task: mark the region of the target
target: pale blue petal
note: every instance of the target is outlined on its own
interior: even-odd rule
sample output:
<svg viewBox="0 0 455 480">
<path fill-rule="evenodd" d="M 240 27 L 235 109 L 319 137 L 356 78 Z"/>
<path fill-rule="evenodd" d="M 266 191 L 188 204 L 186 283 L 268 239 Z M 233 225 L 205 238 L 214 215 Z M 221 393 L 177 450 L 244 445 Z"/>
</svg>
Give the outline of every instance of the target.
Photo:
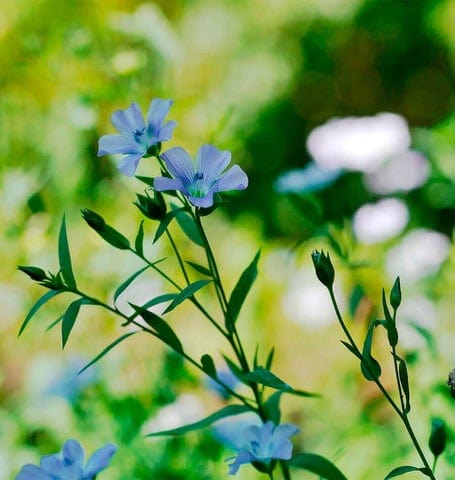
<svg viewBox="0 0 455 480">
<path fill-rule="evenodd" d="M 213 200 L 213 193 L 214 192 L 210 191 L 203 197 L 194 197 L 190 195 L 187 195 L 189 201 L 196 207 L 209 208 L 213 205 L 214 201 Z"/>
<path fill-rule="evenodd" d="M 161 142 L 169 140 L 172 138 L 173 131 L 177 125 L 177 121 L 169 121 L 161 128 L 157 137 L 157 141 Z"/>
<path fill-rule="evenodd" d="M 214 187 L 214 192 L 224 191 L 231 190 L 242 190 L 247 188 L 248 184 L 248 178 L 244 171 L 237 165 L 233 165 L 226 173 L 221 176 Z"/>
<path fill-rule="evenodd" d="M 135 173 L 139 162 L 143 155 L 142 153 L 136 154 L 127 155 L 118 163 L 117 167 L 124 175 L 129 176 L 133 176 Z"/>
<path fill-rule="evenodd" d="M 46 473 L 52 476 L 59 476 L 63 471 L 65 466 L 64 461 L 60 458 L 58 454 L 53 455 L 49 455 L 42 458 L 40 464 L 40 468 Z"/>
<path fill-rule="evenodd" d="M 52 480 L 52 477 L 43 472 L 40 468 L 34 465 L 28 464 L 24 465 L 19 473 L 15 478 L 15 480 Z"/>
<path fill-rule="evenodd" d="M 173 100 L 165 100 L 158 98 L 154 98 L 151 102 L 147 115 L 147 124 L 154 125 L 155 129 L 159 129 L 162 125 L 164 120 L 170 109 L 173 103 Z"/>
<path fill-rule="evenodd" d="M 274 450 L 271 455 L 270 458 L 287 460 L 291 458 L 292 454 L 292 447 L 293 449 L 292 442 L 288 439 L 279 444 Z"/>
<path fill-rule="evenodd" d="M 291 436 L 295 434 L 299 431 L 298 427 L 292 424 L 283 424 L 276 426 L 273 433 L 273 439 L 278 442 Z"/>
<path fill-rule="evenodd" d="M 162 155 L 168 169 L 172 175 L 180 180 L 186 187 L 192 183 L 195 172 L 192 160 L 190 156 L 183 148 L 179 147 L 174 147 L 167 151 Z"/>
<path fill-rule="evenodd" d="M 117 449 L 116 445 L 109 444 L 99 449 L 90 457 L 84 470 L 84 478 L 89 480 L 97 474 L 108 466 L 110 461 L 112 457 L 115 453 Z"/>
<path fill-rule="evenodd" d="M 111 122 L 119 132 L 125 135 L 133 135 L 137 131 L 142 131 L 145 127 L 145 125 L 143 117 L 139 107 L 134 101 L 127 109 L 123 110 L 116 110 L 111 116 Z"/>
<path fill-rule="evenodd" d="M 155 178 L 154 179 L 153 186 L 156 191 L 160 191 L 177 190 L 182 191 L 183 187 L 184 189 L 182 182 L 178 179 L 174 179 L 166 177 L 157 177 Z"/>
<path fill-rule="evenodd" d="M 244 451 L 243 450 L 238 452 L 238 454 L 233 463 L 229 464 L 229 469 L 228 474 L 231 475 L 235 475 L 238 471 L 241 465 L 244 464 L 250 463 L 250 462 L 255 460 L 254 456 L 249 453 L 250 452 Z M 230 460 L 232 459 L 228 459 L 228 461 Z"/>
<path fill-rule="evenodd" d="M 99 140 L 98 149 L 98 156 L 102 156 L 108 154 L 119 154 L 117 153 L 130 154 L 145 153 L 145 147 L 134 141 L 135 140 L 121 135 L 111 134 L 102 136 Z"/>
<path fill-rule="evenodd" d="M 220 151 L 219 149 L 212 145 L 207 144 L 202 146 L 197 153 L 195 160 L 196 170 L 204 174 L 204 179 L 207 184 L 210 184 L 220 176 L 231 160 L 231 155 L 230 151 Z"/>
<path fill-rule="evenodd" d="M 62 452 L 65 463 L 76 464 L 82 466 L 84 462 L 84 451 L 80 444 L 74 439 L 70 439 L 65 442 L 63 447 Z"/>
</svg>

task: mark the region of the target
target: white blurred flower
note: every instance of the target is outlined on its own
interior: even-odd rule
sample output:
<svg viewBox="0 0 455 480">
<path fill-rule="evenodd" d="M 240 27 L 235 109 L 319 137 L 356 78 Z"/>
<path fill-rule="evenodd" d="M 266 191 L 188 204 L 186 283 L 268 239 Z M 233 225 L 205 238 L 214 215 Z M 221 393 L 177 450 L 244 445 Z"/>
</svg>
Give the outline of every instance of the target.
<svg viewBox="0 0 455 480">
<path fill-rule="evenodd" d="M 307 140 L 307 149 L 317 164 L 324 169 L 334 169 L 343 168 L 349 170 L 368 172 L 374 171 L 389 158 L 405 152 L 410 147 L 410 133 L 406 120 L 397 114 L 389 113 L 381 113 L 371 117 L 351 117 L 339 119 L 332 119 L 312 131 Z"/>
<path fill-rule="evenodd" d="M 388 199 L 383 199 L 374 204 L 366 204 L 359 208 L 354 215 L 353 220 L 353 229 L 356 236 L 361 242 L 368 244 L 376 243 L 384 241 L 397 235 L 402 232 L 409 220 L 409 213 L 405 203 L 399 199 L 390 198 Z"/>
<path fill-rule="evenodd" d="M 419 187 L 425 183 L 429 175 L 430 171 L 428 160 L 420 153 L 412 150 L 408 150 L 400 155 L 392 158 L 373 172 L 365 174 L 364 181 L 367 187 L 373 192 L 379 194 L 387 194 L 400 191 L 403 192 L 409 191 Z"/>
<path fill-rule="evenodd" d="M 183 394 L 174 402 L 161 408 L 158 412 L 157 415 L 145 423 L 142 428 L 142 431 L 144 435 L 151 433 L 173 429 L 182 426 L 195 422 L 203 418 L 205 412 L 202 403 L 196 395 L 188 394 Z"/>
<path fill-rule="evenodd" d="M 398 245 L 389 251 L 386 258 L 386 269 L 390 276 L 394 278 L 399 275 L 404 280 L 415 281 L 437 272 L 441 264 L 448 256 L 450 249 L 450 241 L 445 235 L 438 232 L 426 229 L 415 229 L 407 234 Z"/>
<path fill-rule="evenodd" d="M 313 269 L 306 269 L 295 274 L 289 280 L 289 288 L 282 298 L 282 307 L 284 312 L 289 319 L 303 326 L 313 328 L 322 328 L 334 323 L 336 319 L 333 310 L 330 300 L 325 289 L 317 282 Z"/>
</svg>

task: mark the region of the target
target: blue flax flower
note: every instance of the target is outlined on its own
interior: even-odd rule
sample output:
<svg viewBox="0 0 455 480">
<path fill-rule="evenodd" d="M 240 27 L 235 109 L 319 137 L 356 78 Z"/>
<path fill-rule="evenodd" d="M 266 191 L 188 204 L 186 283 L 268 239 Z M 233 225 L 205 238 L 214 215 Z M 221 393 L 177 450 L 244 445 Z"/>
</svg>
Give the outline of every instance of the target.
<svg viewBox="0 0 455 480">
<path fill-rule="evenodd" d="M 117 450 L 116 446 L 109 444 L 99 449 L 92 455 L 84 467 L 84 450 L 76 440 L 70 439 L 65 442 L 61 453 L 45 456 L 41 459 L 39 467 L 34 465 L 28 464 L 22 467 L 15 480 L 94 480 L 99 472 L 103 470 L 108 466 L 111 459 Z"/>
<path fill-rule="evenodd" d="M 173 104 L 173 100 L 165 100 L 156 98 L 151 101 L 145 124 L 142 114 L 138 105 L 134 101 L 126 110 L 118 110 L 113 113 L 111 117 L 111 121 L 114 126 L 119 132 L 119 134 L 111 134 L 102 136 L 99 140 L 98 156 L 102 156 L 108 154 L 125 154 L 126 156 L 122 159 L 118 165 L 118 169 L 123 173 L 128 176 L 134 175 L 141 158 L 152 153 L 157 153 L 158 144 L 171 139 L 173 131 L 176 125 L 176 121 L 170 121 L 163 123 L 165 118 Z"/>
<path fill-rule="evenodd" d="M 272 459 L 280 459 L 287 460 L 291 458 L 292 454 L 292 444 L 289 437 L 297 433 L 299 429 L 295 425 L 289 424 L 276 425 L 269 420 L 261 426 L 252 425 L 246 428 L 243 433 L 243 446 L 240 448 L 236 457 L 229 458 L 228 460 L 235 459 L 229 466 L 229 475 L 236 474 L 241 465 L 253 462 L 257 462 L 269 464 Z"/>
<path fill-rule="evenodd" d="M 244 171 L 236 164 L 224 172 L 231 160 L 231 151 L 221 151 L 211 145 L 203 145 L 197 152 L 194 163 L 190 156 L 183 148 L 177 147 L 172 148 L 162 155 L 167 168 L 174 178 L 158 177 L 154 179 L 154 187 L 156 191 L 176 190 L 181 191 L 195 207 L 210 208 L 214 202 L 213 196 L 216 192 L 231 190 L 241 190 L 248 187 L 248 178 Z"/>
</svg>

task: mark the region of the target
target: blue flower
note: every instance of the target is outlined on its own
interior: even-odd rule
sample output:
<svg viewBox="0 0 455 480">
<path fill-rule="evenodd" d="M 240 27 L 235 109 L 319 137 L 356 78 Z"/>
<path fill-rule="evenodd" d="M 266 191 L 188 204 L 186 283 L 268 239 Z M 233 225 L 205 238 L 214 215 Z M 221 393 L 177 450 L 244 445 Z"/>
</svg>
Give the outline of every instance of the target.
<svg viewBox="0 0 455 480">
<path fill-rule="evenodd" d="M 46 456 L 42 458 L 39 467 L 34 465 L 28 464 L 22 467 L 15 480 L 94 480 L 99 472 L 107 468 L 112 457 L 116 453 L 117 447 L 111 444 L 106 445 L 95 452 L 89 459 L 84 468 L 84 450 L 76 440 L 70 439 L 65 442 L 61 453 Z"/>
<path fill-rule="evenodd" d="M 174 178 L 158 177 L 154 179 L 154 187 L 156 191 L 176 190 L 181 191 L 195 207 L 210 208 L 214 202 L 213 196 L 217 192 L 231 190 L 241 190 L 248 187 L 248 178 L 243 170 L 236 164 L 223 173 L 231 160 L 231 151 L 221 151 L 211 145 L 203 145 L 196 155 L 194 164 L 190 156 L 183 148 L 177 147 L 172 148 L 162 155 L 167 168 Z"/>
<path fill-rule="evenodd" d="M 236 457 L 229 458 L 228 460 L 235 459 L 229 466 L 229 475 L 236 474 L 241 465 L 253 462 L 258 462 L 268 465 L 272 459 L 280 459 L 287 460 L 291 458 L 293 447 L 289 437 L 297 433 L 299 429 L 295 425 L 289 424 L 275 425 L 272 421 L 268 421 L 261 426 L 250 426 L 245 429 L 243 433 L 244 438 L 242 447 L 238 449 L 238 453 Z"/>
<path fill-rule="evenodd" d="M 238 386 L 240 382 L 238 378 L 228 369 L 225 369 L 217 371 L 217 379 L 224 383 L 225 386 L 233 390 Z M 210 389 L 218 394 L 222 399 L 227 400 L 231 395 L 229 391 L 222 385 L 221 385 L 212 378 L 208 376 L 207 385 Z"/>
<path fill-rule="evenodd" d="M 124 154 L 126 155 L 118 165 L 118 169 L 123 173 L 128 176 L 134 175 L 140 159 L 145 156 L 157 152 L 158 144 L 171 139 L 173 131 L 176 125 L 176 121 L 169 121 L 163 124 L 165 118 L 173 104 L 173 100 L 166 100 L 155 98 L 151 103 L 147 115 L 147 123 L 145 123 L 142 114 L 138 105 L 134 102 L 126 110 L 118 110 L 113 113 L 111 117 L 111 122 L 120 134 L 103 135 L 99 140 L 98 156 L 102 156 L 108 154 Z"/>
</svg>

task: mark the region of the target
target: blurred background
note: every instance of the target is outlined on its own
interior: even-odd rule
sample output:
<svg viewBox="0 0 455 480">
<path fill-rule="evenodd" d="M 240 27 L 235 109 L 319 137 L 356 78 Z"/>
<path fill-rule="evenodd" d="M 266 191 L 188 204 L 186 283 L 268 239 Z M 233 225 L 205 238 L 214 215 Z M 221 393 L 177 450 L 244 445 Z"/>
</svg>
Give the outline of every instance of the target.
<svg viewBox="0 0 455 480">
<path fill-rule="evenodd" d="M 325 454 L 351 479 L 382 478 L 395 466 L 418 462 L 398 423 L 373 386 L 361 379 L 355 359 L 340 344 L 341 335 L 324 289 L 316 280 L 309 255 L 313 248 L 328 249 L 337 269 L 337 293 L 356 338 L 362 339 L 371 318 L 381 318 L 380 295 L 400 274 L 404 299 L 400 312 L 401 355 L 410 362 L 414 423 L 425 445 L 432 417 L 444 417 L 453 430 L 453 403 L 446 384 L 448 372 L 455 367 L 453 293 L 455 285 L 453 234 L 455 215 L 455 5 L 454 1 L 334 0 L 167 1 L 99 0 L 4 0 L 0 7 L 0 129 L 1 313 L 0 330 L 0 480 L 12 479 L 22 465 L 58 451 L 66 438 L 77 438 L 89 453 L 108 441 L 120 446 L 105 479 L 207 479 L 228 477 L 223 459 L 233 454 L 211 429 L 179 439 L 144 439 L 146 433 L 194 421 L 219 408 L 224 402 L 193 369 L 142 334 L 122 344 L 79 378 L 76 372 L 123 332 L 119 320 L 94 309 L 83 311 L 63 353 L 58 328 L 45 331 L 66 307 L 65 298 L 47 304 L 20 338 L 16 336 L 25 314 L 44 291 L 15 269 L 17 265 L 35 265 L 57 271 L 57 236 L 62 214 L 66 213 L 74 270 L 85 291 L 108 301 L 116 287 L 141 265 L 124 252 L 114 251 L 86 227 L 78 212 L 90 207 L 133 239 L 141 217 L 132 202 L 145 185 L 120 175 L 115 166 L 119 158 L 97 157 L 97 138 L 115 131 L 109 120 L 112 111 L 136 101 L 145 113 L 153 97 L 175 99 L 168 118 L 179 121 L 172 140 L 164 148 L 180 145 L 193 154 L 205 142 L 232 151 L 233 159 L 249 174 L 250 188 L 229 197 L 229 202 L 205 220 L 229 291 L 259 246 L 263 249 L 259 278 L 239 324 L 251 356 L 258 342 L 263 355 L 276 345 L 276 373 L 295 387 L 322 393 L 321 399 L 288 399 L 283 402 L 284 418 L 301 426 L 294 450 Z M 184 305 L 172 313 L 172 322 L 194 355 L 227 349 L 193 309 Z M 142 301 L 170 289 L 150 273 L 140 277 L 121 301 Z M 165 242 L 152 246 L 154 223 L 146 222 L 147 251 L 152 261 L 170 253 Z M 442 480 L 454 477 L 455 449 L 452 441 L 438 466 Z M 153 163 L 143 159 L 137 174 L 156 175 Z M 378 337 L 377 356 L 390 363 L 383 337 Z M 258 478 L 252 467 L 243 467 L 237 476 L 240 480 Z M 197 259 L 201 252 L 181 237 L 187 256 Z M 383 380 L 393 388 L 393 378 L 386 369 Z M 297 471 L 293 478 L 313 478 Z"/>
</svg>

